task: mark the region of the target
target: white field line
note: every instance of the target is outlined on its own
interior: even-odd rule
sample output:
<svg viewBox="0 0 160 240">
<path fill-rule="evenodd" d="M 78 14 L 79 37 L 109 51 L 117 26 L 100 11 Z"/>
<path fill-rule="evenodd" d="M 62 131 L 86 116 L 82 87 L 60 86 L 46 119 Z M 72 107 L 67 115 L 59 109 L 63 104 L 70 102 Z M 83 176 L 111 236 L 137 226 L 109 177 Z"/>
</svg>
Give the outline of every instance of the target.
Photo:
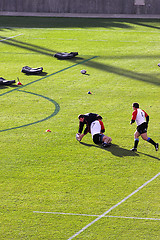
<svg viewBox="0 0 160 240">
<path fill-rule="evenodd" d="M 0 40 L 0 42 L 5 41 L 9 39 L 14 38 L 18 36 L 22 35 L 24 34 L 19 34 L 17 35 L 5 38 Z"/>
<path fill-rule="evenodd" d="M 160 175 L 160 172 L 152 178 L 146 182 L 133 192 L 122 200 L 115 205 L 113 206 L 108 210 L 94 220 L 88 224 L 79 231 L 69 238 L 68 240 L 70 240 L 74 238 L 84 231 L 93 224 L 102 218 L 111 211 L 118 206 L 124 202 L 132 196 L 139 191 L 148 184 L 155 179 Z"/>
<path fill-rule="evenodd" d="M 143 31 L 139 30 L 141 31 L 136 30 L 138 31 L 130 30 L 132 31 L 126 30 L 126 31 L 115 28 L 116 29 L 96 29 L 74 28 L 74 31 L 87 31 L 92 32 L 96 31 L 101 32 L 123 32 L 127 33 L 125 32 L 134 33 L 154 33 L 159 34 L 159 29 L 158 29 L 154 31 Z M 26 27 L 17 27 L 7 26 L 7 28 L 14 29 L 34 29 L 32 30 L 37 29 L 43 29 L 53 31 L 53 30 L 60 31 L 73 31 L 73 28 L 57 28 L 51 27 L 53 28 L 49 28 L 41 27 L 43 28 L 36 27 L 32 28 Z M 1 29 L 4 28 L 6 28 L 6 26 L 2 26 Z"/>
<path fill-rule="evenodd" d="M 70 213 L 53 212 L 48 212 L 36 211 L 32 211 L 35 213 L 49 214 L 60 215 L 66 215 L 81 216 L 94 217 L 98 217 L 99 215 L 82 214 Z M 156 218 L 150 218 L 134 217 L 118 216 L 114 216 L 106 215 L 103 217 L 110 218 L 116 218 L 131 219 L 146 220 L 151 220 L 160 221 L 160 219 Z"/>
<path fill-rule="evenodd" d="M 52 38 L 52 40 L 65 41 L 79 41 L 79 39 L 73 39 L 59 38 Z M 90 40 L 92 39 L 87 39 L 89 40 L 84 40 L 86 41 L 101 42 L 107 42 L 110 40 L 106 39 L 102 40 L 96 39 Z M 118 41 L 121 42 L 131 42 L 132 43 L 133 42 L 134 43 L 139 41 Z M 46 38 L 31 38 L 34 39 L 48 39 Z M 154 42 L 156 41 L 151 41 Z M 150 40 L 149 42 L 151 42 Z M 156 42 L 158 42 L 157 40 Z"/>
<path fill-rule="evenodd" d="M 129 219 L 145 220 L 149 220 L 160 221 L 160 219 L 156 218 L 145 218 L 137 217 L 133 217 L 119 216 L 108 216 L 110 215 L 104 217 L 118 218 Z"/>
<path fill-rule="evenodd" d="M 92 216 L 96 217 L 94 216 L 98 216 L 100 215 L 96 215 L 84 214 L 80 214 L 72 213 L 68 213 L 54 212 L 49 212 L 37 211 L 33 211 L 33 213 L 37 213 L 48 214 L 63 215 L 67 215 L 80 216 L 90 216 L 88 217 Z"/>
</svg>

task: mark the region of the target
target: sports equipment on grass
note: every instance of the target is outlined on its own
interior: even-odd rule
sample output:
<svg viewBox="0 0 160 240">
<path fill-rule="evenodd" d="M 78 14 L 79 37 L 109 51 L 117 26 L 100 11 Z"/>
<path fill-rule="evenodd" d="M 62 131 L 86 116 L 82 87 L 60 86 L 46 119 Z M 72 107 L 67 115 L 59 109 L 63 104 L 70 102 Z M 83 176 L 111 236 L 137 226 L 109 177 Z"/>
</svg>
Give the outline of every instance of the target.
<svg viewBox="0 0 160 240">
<path fill-rule="evenodd" d="M 51 132 L 51 130 L 47 129 L 46 132 Z"/>
<path fill-rule="evenodd" d="M 22 85 L 22 83 L 21 82 L 17 82 L 17 85 Z"/>
<path fill-rule="evenodd" d="M 18 80 L 17 85 L 23 85 L 19 80 L 18 76 L 17 78 Z"/>
<path fill-rule="evenodd" d="M 43 69 L 43 67 L 33 68 L 32 68 L 28 66 L 24 66 L 21 71 L 22 72 L 29 75 L 34 75 L 42 73 Z"/>
<path fill-rule="evenodd" d="M 57 53 L 53 56 L 61 60 L 70 59 L 76 56 L 77 54 L 78 56 L 78 52 L 71 52 L 69 53 L 65 52 L 59 53 L 61 52 Z"/>
<path fill-rule="evenodd" d="M 83 74 L 86 74 L 86 70 L 82 69 L 84 70 L 81 70 L 82 75 Z"/>
<path fill-rule="evenodd" d="M 0 77 L 0 85 L 10 85 L 16 82 L 14 81 L 16 80 L 5 80 L 4 78 Z"/>
<path fill-rule="evenodd" d="M 76 136 L 76 140 L 79 141 L 80 141 L 80 133 L 77 133 Z"/>
</svg>

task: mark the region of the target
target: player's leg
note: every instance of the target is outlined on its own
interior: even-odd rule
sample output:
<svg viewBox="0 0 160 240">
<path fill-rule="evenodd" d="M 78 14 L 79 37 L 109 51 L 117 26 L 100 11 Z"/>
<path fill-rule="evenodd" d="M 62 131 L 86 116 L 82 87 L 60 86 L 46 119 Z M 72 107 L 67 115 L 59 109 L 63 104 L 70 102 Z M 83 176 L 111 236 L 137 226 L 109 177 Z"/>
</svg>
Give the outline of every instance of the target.
<svg viewBox="0 0 160 240">
<path fill-rule="evenodd" d="M 101 134 L 101 139 L 102 145 L 103 147 L 107 147 L 111 146 L 111 144 L 112 138 L 107 136 L 103 134 Z"/>
<path fill-rule="evenodd" d="M 136 132 L 134 134 L 134 147 L 130 150 L 133 151 L 137 151 L 137 148 L 138 146 L 140 133 L 136 130 Z"/>
<path fill-rule="evenodd" d="M 147 135 L 147 131 L 146 133 L 142 133 L 141 135 L 142 139 L 152 144 L 153 145 L 154 145 L 156 151 L 158 151 L 159 147 L 159 144 L 154 141 L 149 137 Z"/>
<path fill-rule="evenodd" d="M 112 140 L 112 138 L 105 135 L 104 135 L 102 139 L 102 143 L 103 142 L 110 144 Z"/>
<path fill-rule="evenodd" d="M 93 137 L 93 142 L 96 144 L 101 144 L 102 143 L 101 138 L 101 134 L 97 133 L 99 134 L 94 134 Z"/>
</svg>

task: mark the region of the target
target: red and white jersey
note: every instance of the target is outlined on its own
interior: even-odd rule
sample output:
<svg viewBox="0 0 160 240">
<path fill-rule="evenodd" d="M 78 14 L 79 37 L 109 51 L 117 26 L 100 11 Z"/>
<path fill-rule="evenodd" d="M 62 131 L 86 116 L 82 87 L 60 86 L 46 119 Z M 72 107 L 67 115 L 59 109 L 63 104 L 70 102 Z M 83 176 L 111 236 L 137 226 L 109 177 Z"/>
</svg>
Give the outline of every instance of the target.
<svg viewBox="0 0 160 240">
<path fill-rule="evenodd" d="M 138 108 L 137 109 L 133 111 L 132 116 L 132 120 L 135 120 L 137 125 L 138 126 L 142 124 L 144 122 L 146 122 L 146 119 L 145 119 L 148 115 L 145 111 Z"/>
<path fill-rule="evenodd" d="M 105 132 L 105 130 L 103 122 L 100 120 L 98 120 L 101 126 L 101 132 Z"/>
<path fill-rule="evenodd" d="M 99 121 L 97 120 L 93 122 L 92 121 L 90 128 L 91 134 L 93 138 L 93 135 L 98 134 L 101 132 L 101 125 Z"/>
</svg>

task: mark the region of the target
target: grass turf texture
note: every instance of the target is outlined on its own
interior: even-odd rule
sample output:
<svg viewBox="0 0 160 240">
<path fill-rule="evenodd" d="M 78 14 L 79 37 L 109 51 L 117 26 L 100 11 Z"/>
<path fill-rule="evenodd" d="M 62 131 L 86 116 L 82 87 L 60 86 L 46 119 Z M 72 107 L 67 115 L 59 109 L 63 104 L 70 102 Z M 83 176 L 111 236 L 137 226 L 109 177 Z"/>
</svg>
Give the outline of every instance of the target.
<svg viewBox="0 0 160 240">
<path fill-rule="evenodd" d="M 129 126 L 132 110 L 132 103 L 137 100 L 150 116 L 148 135 L 158 142 L 160 125 L 159 100 L 160 68 L 156 65 L 160 62 L 159 53 L 159 20 L 123 19 L 91 19 L 20 17 L 0 17 L 0 50 L 0 66 L 1 76 L 8 80 L 19 78 L 23 84 L 22 88 L 0 86 L 1 126 L 0 125 L 1 142 L 0 160 L 1 168 L 0 176 L 1 188 L 1 239 L 68 239 L 85 226 L 94 220 L 95 216 L 49 214 L 35 213 L 36 211 L 96 215 L 100 215 L 122 200 L 159 172 L 159 152 L 155 152 L 154 147 L 148 143 L 140 140 L 137 154 L 129 151 L 133 144 L 133 134 L 137 125 Z M 75 239 L 95 239 L 99 240 L 108 239 L 159 239 L 159 220 L 147 220 L 147 218 L 160 219 L 159 200 L 159 176 L 157 178 L 112 211 L 107 215 L 132 218 L 118 218 L 104 217 L 78 235 Z M 85 136 L 81 144 L 75 140 L 75 135 L 78 129 L 78 113 L 95 112 L 103 116 L 106 132 L 113 140 L 113 146 L 107 149 L 103 149 L 94 145 L 90 135 Z M 21 73 L 21 68 L 26 65 L 33 67 L 43 67 L 47 75 L 41 76 L 28 76 Z M 67 52 L 76 51 L 80 54 L 72 60 L 60 61 L 53 57 L 54 52 Z M 89 75 L 80 74 L 80 69 L 86 69 Z M 53 114 L 54 115 L 45 121 L 41 120 Z M 46 133 L 45 129 L 50 129 L 52 133 Z M 93 95 L 87 95 L 88 91 L 92 91 Z M 38 124 L 30 124 L 38 121 Z M 18 128 L 23 125 L 28 126 Z"/>
</svg>

